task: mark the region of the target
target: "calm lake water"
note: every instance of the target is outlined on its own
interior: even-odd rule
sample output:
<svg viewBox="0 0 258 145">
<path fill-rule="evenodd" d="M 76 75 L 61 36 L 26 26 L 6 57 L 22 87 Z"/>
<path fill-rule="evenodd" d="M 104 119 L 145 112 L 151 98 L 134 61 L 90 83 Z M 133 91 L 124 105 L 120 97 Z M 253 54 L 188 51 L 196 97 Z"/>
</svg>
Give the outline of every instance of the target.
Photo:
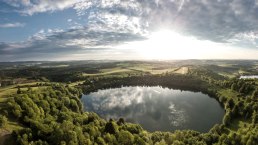
<svg viewBox="0 0 258 145">
<path fill-rule="evenodd" d="M 212 98 L 207 95 L 201 93 L 197 93 L 189 91 L 183 91 L 164 88 L 158 86 L 154 87 L 141 87 L 139 86 L 135 87 L 126 87 L 101 90 L 89 94 L 82 97 L 82 102 L 83 102 L 85 111 L 91 111 L 96 113 L 107 120 L 111 118 L 116 119 L 123 117 L 126 121 L 139 124 L 145 129 L 149 131 L 171 131 L 179 129 L 190 129 L 202 132 L 206 132 L 216 124 L 221 123 L 224 115 L 224 110 L 216 100 Z"/>
<path fill-rule="evenodd" d="M 249 75 L 247 76 L 240 76 L 240 79 L 258 79 L 258 75 Z"/>
</svg>

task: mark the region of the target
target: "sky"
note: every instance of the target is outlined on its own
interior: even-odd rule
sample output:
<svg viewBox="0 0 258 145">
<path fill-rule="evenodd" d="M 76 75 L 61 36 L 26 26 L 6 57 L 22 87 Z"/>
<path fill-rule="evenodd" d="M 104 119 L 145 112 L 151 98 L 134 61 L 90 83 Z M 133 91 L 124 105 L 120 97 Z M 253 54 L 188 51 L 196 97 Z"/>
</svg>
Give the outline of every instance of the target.
<svg viewBox="0 0 258 145">
<path fill-rule="evenodd" d="M 141 60 L 141 59 L 154 60 L 191 59 L 258 59 L 258 0 L 0 0 L 0 61 L 35 61 L 48 60 L 52 61 L 73 60 Z"/>
</svg>

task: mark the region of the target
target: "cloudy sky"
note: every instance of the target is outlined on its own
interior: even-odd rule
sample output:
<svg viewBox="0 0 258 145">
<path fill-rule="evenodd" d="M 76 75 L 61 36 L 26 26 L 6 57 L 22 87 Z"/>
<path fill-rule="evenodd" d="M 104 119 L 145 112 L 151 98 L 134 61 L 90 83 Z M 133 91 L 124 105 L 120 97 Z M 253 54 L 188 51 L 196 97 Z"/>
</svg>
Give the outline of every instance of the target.
<svg viewBox="0 0 258 145">
<path fill-rule="evenodd" d="M 78 60 L 82 59 L 86 60 L 101 59 L 121 60 L 146 59 L 252 59 L 258 59 L 258 0 L 0 0 L 0 61 L 50 60 Z"/>
</svg>

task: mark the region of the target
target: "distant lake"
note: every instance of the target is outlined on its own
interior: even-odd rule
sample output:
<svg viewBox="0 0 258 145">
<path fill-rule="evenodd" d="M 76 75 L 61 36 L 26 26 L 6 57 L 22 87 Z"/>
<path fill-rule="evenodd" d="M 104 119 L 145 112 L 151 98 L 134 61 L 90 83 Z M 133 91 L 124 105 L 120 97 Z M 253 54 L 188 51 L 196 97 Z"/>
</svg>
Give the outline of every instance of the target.
<svg viewBox="0 0 258 145">
<path fill-rule="evenodd" d="M 224 115 L 224 110 L 222 106 L 213 98 L 209 97 L 209 96 L 199 92 L 198 93 L 189 91 L 185 91 L 175 90 L 167 88 L 163 88 L 159 86 L 153 87 L 147 87 L 138 86 L 134 87 L 126 87 L 101 90 L 91 93 L 87 95 L 83 95 L 82 100 L 84 107 L 85 111 L 91 111 L 96 113 L 107 120 L 111 118 L 116 120 L 122 117 L 128 122 L 137 123 L 141 125 L 145 129 L 149 131 L 169 131 L 185 129 L 190 129 L 202 132 L 208 132 L 210 128 L 217 124 L 221 123 Z"/>
<path fill-rule="evenodd" d="M 258 75 L 247 75 L 245 76 L 240 76 L 240 79 L 258 79 Z"/>
</svg>

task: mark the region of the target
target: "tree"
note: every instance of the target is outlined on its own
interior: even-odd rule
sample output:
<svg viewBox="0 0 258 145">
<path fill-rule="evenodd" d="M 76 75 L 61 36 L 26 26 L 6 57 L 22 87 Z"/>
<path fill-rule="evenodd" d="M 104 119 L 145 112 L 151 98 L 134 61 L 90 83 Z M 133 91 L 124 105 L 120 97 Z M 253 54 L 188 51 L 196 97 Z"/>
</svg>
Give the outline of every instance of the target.
<svg viewBox="0 0 258 145">
<path fill-rule="evenodd" d="M 115 134 L 119 131 L 118 130 L 116 123 L 114 121 L 110 120 L 107 124 L 106 122 L 105 129 L 104 131 L 111 134 Z"/>
<path fill-rule="evenodd" d="M 7 116 L 1 115 L 0 115 L 0 127 L 2 128 L 6 127 L 8 121 L 6 117 Z"/>
<path fill-rule="evenodd" d="M 97 139 L 97 143 L 100 145 L 106 145 L 106 144 L 103 138 L 99 137 Z"/>
<path fill-rule="evenodd" d="M 253 124 L 257 124 L 258 122 L 258 115 L 256 111 L 253 111 L 252 116 L 252 122 Z"/>
<path fill-rule="evenodd" d="M 69 142 L 69 144 L 74 145 L 78 145 L 78 141 L 76 132 L 69 130 L 71 131 L 66 132 L 65 137 L 67 142 Z"/>
<path fill-rule="evenodd" d="M 134 141 L 134 137 L 130 132 L 122 130 L 122 131 L 119 132 L 118 139 L 119 144 L 128 145 L 132 145 Z"/>
<path fill-rule="evenodd" d="M 119 120 L 117 122 L 118 125 L 122 125 L 126 123 L 125 122 L 124 118 L 119 118 Z"/>
<path fill-rule="evenodd" d="M 21 94 L 22 92 L 19 86 L 18 87 L 17 94 Z"/>
<path fill-rule="evenodd" d="M 31 86 L 30 88 L 29 86 L 27 89 L 27 92 L 31 92 L 32 90 Z"/>
<path fill-rule="evenodd" d="M 135 143 L 135 144 L 140 145 L 146 145 L 147 144 L 142 138 L 137 135 L 134 137 Z"/>
<path fill-rule="evenodd" d="M 258 97 L 258 89 L 254 90 L 256 91 L 253 91 L 252 95 L 252 99 L 257 99 Z"/>
<path fill-rule="evenodd" d="M 228 104 L 230 108 L 230 109 L 234 109 L 233 108 L 235 104 L 232 98 L 230 98 L 227 103 L 228 103 Z"/>
<path fill-rule="evenodd" d="M 70 102 L 71 109 L 75 112 L 79 112 L 80 110 L 76 101 L 77 100 L 71 99 Z"/>
<path fill-rule="evenodd" d="M 223 120 L 223 124 L 226 126 L 228 126 L 230 122 L 231 118 L 230 114 L 231 113 L 227 112 L 224 117 Z"/>
<path fill-rule="evenodd" d="M 231 86 L 231 90 L 236 90 L 237 88 L 236 82 L 235 84 L 234 82 Z"/>
</svg>

